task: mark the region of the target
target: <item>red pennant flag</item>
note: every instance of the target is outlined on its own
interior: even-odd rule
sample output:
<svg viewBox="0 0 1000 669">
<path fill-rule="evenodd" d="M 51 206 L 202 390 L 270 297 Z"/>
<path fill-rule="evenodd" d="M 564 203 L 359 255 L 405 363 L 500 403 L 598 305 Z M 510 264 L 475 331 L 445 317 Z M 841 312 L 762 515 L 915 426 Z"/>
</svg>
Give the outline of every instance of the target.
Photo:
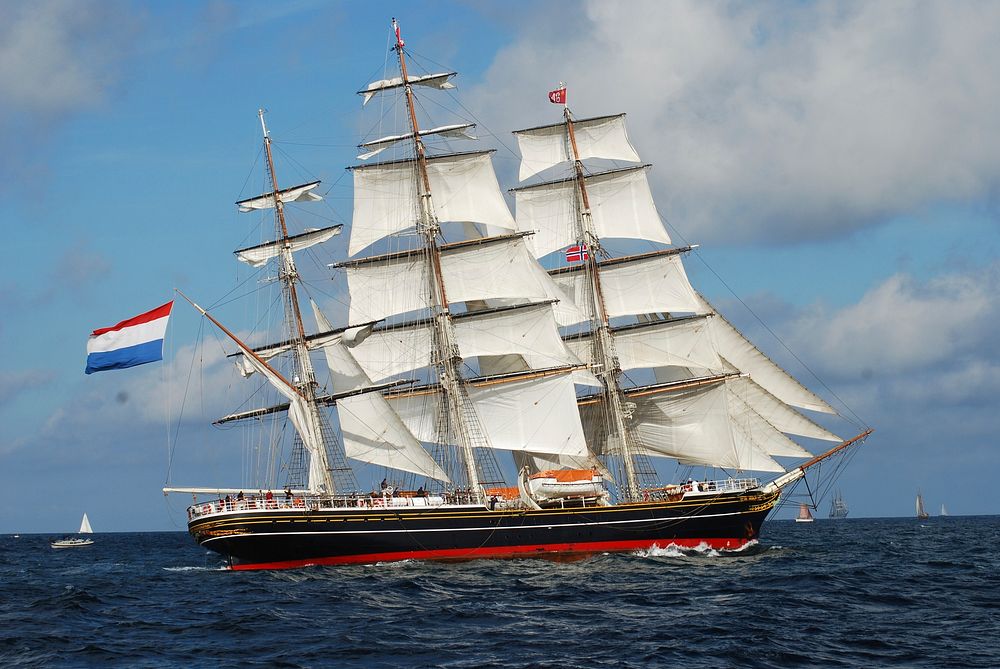
<svg viewBox="0 0 1000 669">
<path fill-rule="evenodd" d="M 566 253 L 566 262 L 580 262 L 589 259 L 589 256 L 586 245 L 574 245 L 567 248 Z"/>
<path fill-rule="evenodd" d="M 400 33 L 400 29 L 395 19 L 393 17 L 392 24 L 394 29 L 398 47 L 404 47 L 405 45 Z"/>
<path fill-rule="evenodd" d="M 567 90 L 565 86 L 561 86 L 561 87 L 553 91 L 549 91 L 548 95 L 550 102 L 557 104 L 566 104 L 567 96 Z"/>
</svg>

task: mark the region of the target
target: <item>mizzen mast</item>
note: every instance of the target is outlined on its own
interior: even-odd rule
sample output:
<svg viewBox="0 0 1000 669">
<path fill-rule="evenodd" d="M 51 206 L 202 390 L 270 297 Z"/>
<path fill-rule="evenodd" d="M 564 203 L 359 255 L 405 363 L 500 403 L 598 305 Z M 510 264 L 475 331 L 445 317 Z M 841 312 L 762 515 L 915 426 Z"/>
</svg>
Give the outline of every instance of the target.
<svg viewBox="0 0 1000 669">
<path fill-rule="evenodd" d="M 393 19 L 392 24 L 396 39 L 395 47 L 404 89 L 418 172 L 418 186 L 420 209 L 417 230 L 422 235 L 429 274 L 431 301 L 435 326 L 435 358 L 447 412 L 463 457 L 468 486 L 473 494 L 482 502 L 484 493 L 476 463 L 474 447 L 488 448 L 489 444 L 479 425 L 460 373 L 461 357 L 455 336 L 441 265 L 441 253 L 437 238 L 441 228 L 434 211 L 426 152 L 416 114 L 412 87 L 408 75 L 403 41 L 397 22 Z"/>
<path fill-rule="evenodd" d="M 597 255 L 604 252 L 593 224 L 583 165 L 577 145 L 572 116 L 566 105 L 563 112 L 568 139 L 571 147 L 578 194 L 578 217 L 577 244 L 584 262 L 592 308 L 590 313 L 594 350 L 594 360 L 600 368 L 595 373 L 603 381 L 604 406 L 608 407 L 609 444 L 615 445 L 611 450 L 620 456 L 625 478 L 625 496 L 632 501 L 640 498 L 640 489 L 635 460 L 634 438 L 626 423 L 634 407 L 626 399 L 620 383 L 622 370 L 615 348 L 602 287 Z"/>
</svg>

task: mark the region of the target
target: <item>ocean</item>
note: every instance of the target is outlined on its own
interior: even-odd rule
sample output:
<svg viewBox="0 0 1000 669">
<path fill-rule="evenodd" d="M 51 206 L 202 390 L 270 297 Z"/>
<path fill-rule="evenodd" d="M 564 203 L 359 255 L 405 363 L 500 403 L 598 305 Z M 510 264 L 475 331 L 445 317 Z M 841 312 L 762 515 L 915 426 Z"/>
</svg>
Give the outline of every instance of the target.
<svg viewBox="0 0 1000 669">
<path fill-rule="evenodd" d="M 49 547 L 50 535 L 3 535 L 0 545 L 0 667 L 443 667 L 447 668 L 756 667 L 1000 667 L 1000 517 L 945 517 L 928 519 L 820 519 L 809 525 L 782 520 L 765 523 L 761 541 L 740 552 L 690 551 L 668 547 L 638 554 L 595 556 L 581 561 L 489 560 L 454 563 L 405 562 L 273 572 L 228 572 L 218 557 L 197 546 L 185 533 L 96 533 L 94 546 L 56 551 Z"/>
</svg>

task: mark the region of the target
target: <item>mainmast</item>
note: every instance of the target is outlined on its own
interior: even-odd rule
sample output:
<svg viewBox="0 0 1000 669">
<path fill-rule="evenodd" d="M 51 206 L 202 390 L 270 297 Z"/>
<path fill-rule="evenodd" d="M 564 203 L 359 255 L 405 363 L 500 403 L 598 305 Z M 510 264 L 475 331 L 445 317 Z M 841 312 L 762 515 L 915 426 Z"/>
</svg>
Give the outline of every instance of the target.
<svg viewBox="0 0 1000 669">
<path fill-rule="evenodd" d="M 603 250 L 593 224 L 583 165 L 577 145 L 571 113 L 567 105 L 564 109 L 564 119 L 573 156 L 576 182 L 579 194 L 577 242 L 584 260 L 591 301 L 591 330 L 594 334 L 594 361 L 599 367 L 595 372 L 602 381 L 605 404 L 610 414 L 608 424 L 610 430 L 609 441 L 616 445 L 616 449 L 621 458 L 625 476 L 626 498 L 633 500 L 640 498 L 640 492 L 632 445 L 633 437 L 625 422 L 632 414 L 632 406 L 626 400 L 619 381 L 622 371 L 615 348 L 603 292 L 597 257 Z"/>
<path fill-rule="evenodd" d="M 282 246 L 279 277 L 282 283 L 285 307 L 285 317 L 292 342 L 292 349 L 299 374 L 292 379 L 294 386 L 306 401 L 310 415 L 309 425 L 314 432 L 313 439 L 317 449 L 310 456 L 318 459 L 321 472 L 319 487 L 329 494 L 335 493 L 336 489 L 331 473 L 327 449 L 328 433 L 322 429 L 323 420 L 316 397 L 317 384 L 308 351 L 305 332 L 295 285 L 299 278 L 294 259 L 285 219 L 284 203 L 280 195 L 274 167 L 270 136 L 264 120 L 264 110 L 259 108 L 258 113 L 263 131 L 268 173 L 271 184 L 274 201 L 277 231 Z M 318 482 L 310 481 L 312 485 Z"/>
<path fill-rule="evenodd" d="M 430 272 L 429 276 L 431 300 L 435 324 L 435 347 L 434 356 L 437 364 L 439 379 L 450 420 L 455 431 L 466 469 L 467 482 L 472 494 L 482 502 L 483 493 L 473 447 L 488 447 L 480 430 L 474 429 L 473 424 L 477 423 L 460 374 L 461 356 L 456 341 L 441 266 L 441 254 L 437 239 L 440 227 L 434 213 L 426 153 L 415 110 L 414 97 L 407 70 L 403 39 L 394 18 L 392 23 L 396 38 L 395 50 L 397 54 L 405 95 L 416 159 L 420 208 L 417 228 L 424 241 L 424 250 Z"/>
</svg>

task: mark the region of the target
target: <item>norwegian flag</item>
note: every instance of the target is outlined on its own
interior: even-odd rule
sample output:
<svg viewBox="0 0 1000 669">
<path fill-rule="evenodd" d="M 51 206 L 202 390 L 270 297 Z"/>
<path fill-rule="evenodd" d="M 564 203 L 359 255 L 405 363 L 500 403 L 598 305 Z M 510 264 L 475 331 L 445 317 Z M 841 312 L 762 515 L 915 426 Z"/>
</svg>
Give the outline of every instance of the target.
<svg viewBox="0 0 1000 669">
<path fill-rule="evenodd" d="M 404 47 L 405 45 L 404 41 L 401 36 L 400 29 L 395 19 L 393 17 L 392 21 L 392 25 L 395 33 L 398 47 Z"/>
<path fill-rule="evenodd" d="M 590 258 L 586 245 L 574 245 L 567 248 L 566 253 L 566 262 L 581 262 Z"/>
<path fill-rule="evenodd" d="M 550 102 L 557 104 L 566 104 L 567 98 L 567 87 L 560 82 L 560 88 L 549 92 L 548 95 Z"/>
</svg>

